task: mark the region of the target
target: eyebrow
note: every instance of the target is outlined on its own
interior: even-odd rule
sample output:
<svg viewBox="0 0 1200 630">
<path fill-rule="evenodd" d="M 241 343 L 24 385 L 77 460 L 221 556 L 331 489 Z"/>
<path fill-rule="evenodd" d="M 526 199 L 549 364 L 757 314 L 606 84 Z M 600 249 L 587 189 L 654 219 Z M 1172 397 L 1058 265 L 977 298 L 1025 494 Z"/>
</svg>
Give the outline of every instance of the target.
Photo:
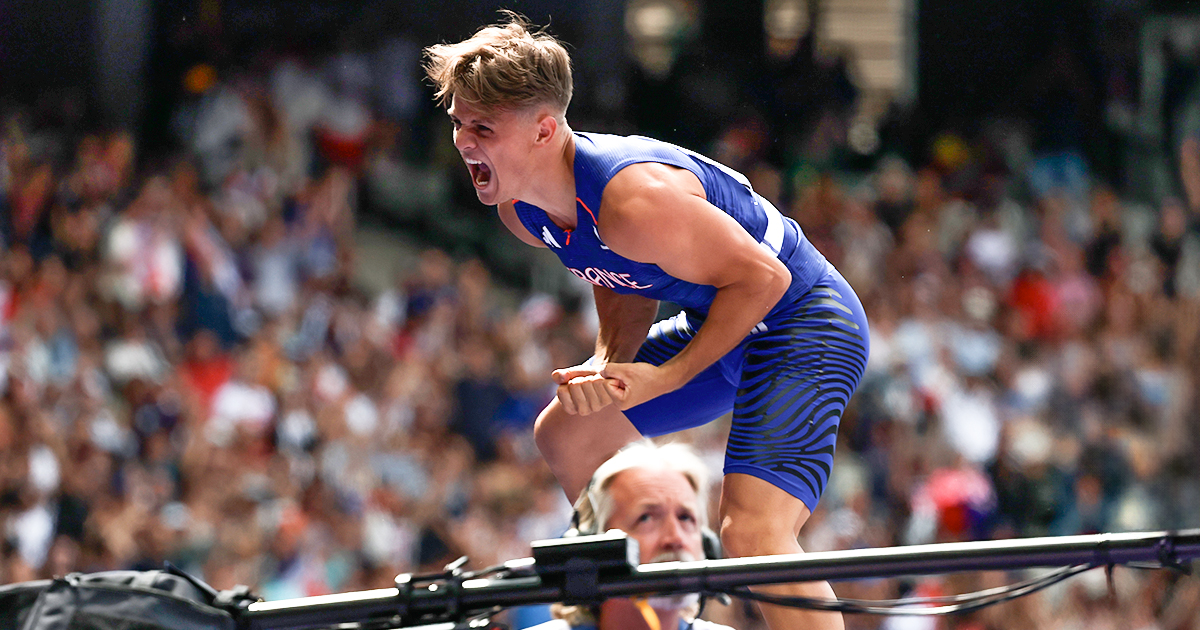
<svg viewBox="0 0 1200 630">
<path fill-rule="evenodd" d="M 660 501 L 648 500 L 636 504 L 636 512 L 642 512 L 652 508 L 668 512 L 675 512 L 679 507 L 685 510 L 694 516 L 698 513 L 697 509 L 686 505 L 671 507 Z"/>
<path fill-rule="evenodd" d="M 494 124 L 493 118 L 489 117 L 478 117 L 467 120 L 457 115 L 451 110 L 447 108 L 447 113 L 452 119 L 465 124 L 466 123 L 489 125 L 489 126 Z"/>
</svg>

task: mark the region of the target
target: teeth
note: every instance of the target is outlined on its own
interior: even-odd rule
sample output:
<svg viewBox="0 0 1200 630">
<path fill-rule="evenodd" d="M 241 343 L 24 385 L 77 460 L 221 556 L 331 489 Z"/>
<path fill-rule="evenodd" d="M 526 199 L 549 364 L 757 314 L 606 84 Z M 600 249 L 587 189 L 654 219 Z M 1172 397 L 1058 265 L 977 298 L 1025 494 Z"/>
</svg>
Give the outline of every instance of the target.
<svg viewBox="0 0 1200 630">
<path fill-rule="evenodd" d="M 482 162 L 477 160 L 473 160 L 468 158 L 463 157 L 464 161 L 468 164 L 473 165 L 477 165 L 482 164 Z"/>
</svg>

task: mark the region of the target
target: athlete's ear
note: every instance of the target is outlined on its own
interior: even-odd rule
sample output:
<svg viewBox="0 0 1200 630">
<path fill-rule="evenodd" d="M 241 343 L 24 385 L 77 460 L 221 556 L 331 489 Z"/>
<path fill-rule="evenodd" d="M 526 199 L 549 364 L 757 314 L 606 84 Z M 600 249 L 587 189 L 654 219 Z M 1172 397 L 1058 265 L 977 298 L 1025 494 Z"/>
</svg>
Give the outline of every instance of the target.
<svg viewBox="0 0 1200 630">
<path fill-rule="evenodd" d="M 547 112 L 543 112 L 538 115 L 537 136 L 535 140 L 535 144 L 544 145 L 548 143 L 554 136 L 557 130 L 559 123 L 555 116 Z"/>
</svg>

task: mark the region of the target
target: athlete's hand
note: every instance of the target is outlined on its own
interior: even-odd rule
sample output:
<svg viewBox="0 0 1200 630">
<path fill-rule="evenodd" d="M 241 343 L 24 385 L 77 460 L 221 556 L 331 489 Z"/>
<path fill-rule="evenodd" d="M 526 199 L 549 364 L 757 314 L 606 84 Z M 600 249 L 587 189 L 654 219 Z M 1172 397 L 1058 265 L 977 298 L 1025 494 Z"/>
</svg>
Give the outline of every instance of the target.
<svg viewBox="0 0 1200 630">
<path fill-rule="evenodd" d="M 618 408 L 623 411 L 675 390 L 684 384 L 672 372 L 665 368 L 647 363 L 637 363 L 609 363 L 601 369 L 600 375 L 608 381 L 619 383 L 621 387 L 612 391 L 612 395 Z"/>
<path fill-rule="evenodd" d="M 615 402 L 624 386 L 619 381 L 604 377 L 596 366 L 582 365 L 573 367 L 555 370 L 552 374 L 552 378 L 558 385 L 556 396 L 568 414 L 585 416 L 599 411 Z"/>
</svg>

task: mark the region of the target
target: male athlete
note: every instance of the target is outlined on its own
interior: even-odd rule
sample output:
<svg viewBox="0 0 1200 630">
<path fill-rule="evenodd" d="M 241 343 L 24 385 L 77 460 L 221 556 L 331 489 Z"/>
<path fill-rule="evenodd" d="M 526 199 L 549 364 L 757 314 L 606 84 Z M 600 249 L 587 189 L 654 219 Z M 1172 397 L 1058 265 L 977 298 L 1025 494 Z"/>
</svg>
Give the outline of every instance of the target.
<svg viewBox="0 0 1200 630">
<path fill-rule="evenodd" d="M 539 448 L 572 502 L 601 463 L 631 441 L 699 426 L 733 410 L 719 511 L 721 539 L 729 556 L 753 556 L 802 552 L 796 537 L 817 504 L 829 476 L 840 417 L 863 372 L 868 352 L 868 328 L 862 306 L 848 283 L 805 238 L 800 228 L 752 190 L 744 176 L 690 151 L 652 139 L 573 132 L 564 118 L 573 91 L 570 58 L 559 41 L 511 13 L 506 23 L 484 28 L 465 41 L 426 48 L 426 70 L 453 123 L 455 145 L 465 161 L 480 202 L 496 206 L 504 223 L 521 241 L 553 250 L 572 273 L 593 284 L 600 325 L 594 357 L 583 365 L 556 370 L 557 396 L 538 417 L 534 431 Z M 770 628 L 843 628 L 840 614 L 763 606 Z M 823 598 L 835 597 L 827 582 L 763 587 L 765 592 Z M 679 304 L 684 312 L 671 319 L 655 323 L 659 299 Z"/>
</svg>

